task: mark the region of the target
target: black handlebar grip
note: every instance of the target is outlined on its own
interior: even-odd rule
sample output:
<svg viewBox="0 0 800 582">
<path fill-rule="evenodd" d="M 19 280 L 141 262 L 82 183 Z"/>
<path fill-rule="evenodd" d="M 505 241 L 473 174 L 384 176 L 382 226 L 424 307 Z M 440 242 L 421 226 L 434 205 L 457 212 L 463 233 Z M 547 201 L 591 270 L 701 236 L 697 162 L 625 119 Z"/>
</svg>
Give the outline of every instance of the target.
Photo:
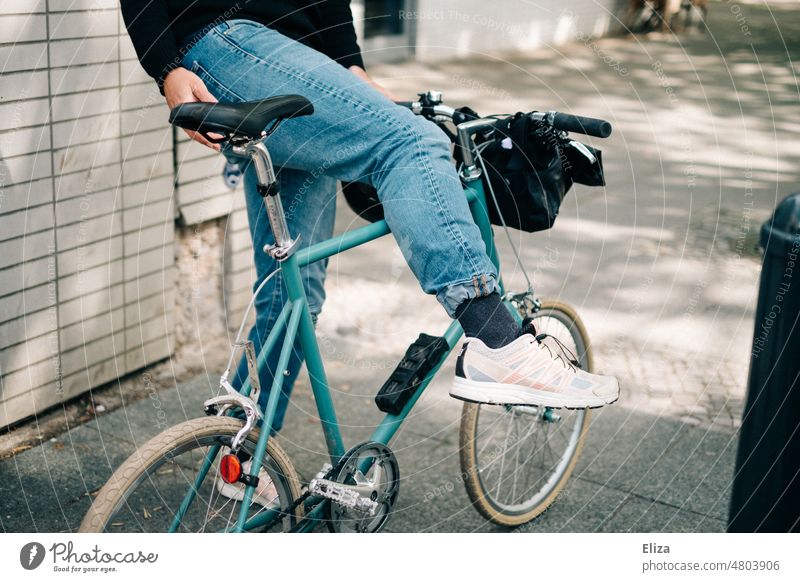
<svg viewBox="0 0 800 582">
<path fill-rule="evenodd" d="M 553 116 L 553 127 L 559 130 L 583 134 L 601 138 L 606 138 L 612 134 L 612 126 L 608 121 L 556 112 Z"/>
</svg>

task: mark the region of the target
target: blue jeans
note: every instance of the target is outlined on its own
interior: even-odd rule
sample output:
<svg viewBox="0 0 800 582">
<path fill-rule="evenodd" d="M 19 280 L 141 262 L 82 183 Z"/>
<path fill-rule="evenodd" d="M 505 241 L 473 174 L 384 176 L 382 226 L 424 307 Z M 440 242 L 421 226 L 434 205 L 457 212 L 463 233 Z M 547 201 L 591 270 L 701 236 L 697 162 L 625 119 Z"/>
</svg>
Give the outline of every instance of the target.
<svg viewBox="0 0 800 582">
<path fill-rule="evenodd" d="M 451 318 L 462 301 L 494 292 L 498 275 L 474 222 L 452 160 L 449 138 L 434 124 L 398 106 L 330 58 L 265 26 L 244 19 L 222 22 L 191 45 L 181 63 L 202 78 L 210 92 L 223 102 L 250 101 L 283 94 L 301 94 L 313 102 L 315 114 L 285 121 L 265 142 L 279 172 L 281 193 L 291 236 L 300 235 L 303 247 L 330 237 L 334 227 L 336 180 L 364 182 L 376 187 L 389 226 L 405 259 L 425 292 L 435 295 Z M 246 164 L 244 180 L 249 222 L 255 252 L 256 286 L 278 265 L 261 250 L 272 238 L 252 166 Z M 279 275 L 268 282 L 256 302 L 256 323 L 249 334 L 258 353 L 282 307 L 285 293 Z M 311 312 L 317 316 L 324 300 L 325 263 L 306 266 L 302 273 Z M 289 394 L 302 362 L 301 350 L 295 349 L 284 383 L 284 389 L 273 429 L 280 429 Z M 263 388 L 261 404 L 265 403 L 274 375 L 279 350 L 275 350 L 259 377 Z M 232 383 L 238 388 L 246 376 L 246 364 L 243 360 Z"/>
</svg>

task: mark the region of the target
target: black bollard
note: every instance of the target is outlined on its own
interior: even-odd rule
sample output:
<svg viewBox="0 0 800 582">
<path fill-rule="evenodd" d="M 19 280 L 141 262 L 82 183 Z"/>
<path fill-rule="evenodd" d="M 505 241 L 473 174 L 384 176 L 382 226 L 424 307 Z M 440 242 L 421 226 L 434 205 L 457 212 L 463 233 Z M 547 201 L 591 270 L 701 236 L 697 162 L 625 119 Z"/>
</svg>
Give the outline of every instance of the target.
<svg viewBox="0 0 800 582">
<path fill-rule="evenodd" d="M 800 192 L 789 196 L 778 205 L 771 219 L 762 226 L 760 243 L 764 251 L 748 387 L 748 394 L 741 427 L 728 525 L 729 532 L 800 532 Z"/>
</svg>

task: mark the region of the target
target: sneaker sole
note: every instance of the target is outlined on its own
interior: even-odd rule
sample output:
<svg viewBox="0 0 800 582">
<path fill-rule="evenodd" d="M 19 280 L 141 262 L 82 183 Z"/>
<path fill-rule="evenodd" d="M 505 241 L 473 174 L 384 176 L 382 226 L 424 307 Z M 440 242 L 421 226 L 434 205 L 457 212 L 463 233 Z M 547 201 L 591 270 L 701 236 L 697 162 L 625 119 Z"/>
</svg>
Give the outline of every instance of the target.
<svg viewBox="0 0 800 582">
<path fill-rule="evenodd" d="M 597 408 L 616 402 L 619 398 L 619 394 L 611 398 L 566 396 L 518 385 L 486 382 L 476 382 L 457 376 L 449 393 L 452 397 L 462 400 L 475 403 L 497 405 L 527 405 L 546 406 L 552 408 L 566 408 L 570 409 Z"/>
</svg>

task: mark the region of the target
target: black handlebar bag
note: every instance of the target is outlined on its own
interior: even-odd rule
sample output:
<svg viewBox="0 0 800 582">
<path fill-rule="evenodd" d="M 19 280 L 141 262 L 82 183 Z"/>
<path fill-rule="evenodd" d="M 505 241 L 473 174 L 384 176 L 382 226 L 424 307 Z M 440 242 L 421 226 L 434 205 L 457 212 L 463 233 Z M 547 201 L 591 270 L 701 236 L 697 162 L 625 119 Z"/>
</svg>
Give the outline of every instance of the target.
<svg viewBox="0 0 800 582">
<path fill-rule="evenodd" d="M 490 222 L 529 232 L 545 230 L 553 226 L 564 198 L 574 183 L 595 186 L 605 186 L 601 151 L 573 140 L 550 125 L 534 119 L 528 114 L 518 113 L 497 123 L 493 132 L 483 138 L 481 155 L 487 170 L 484 180 Z M 490 184 L 494 194 L 488 189 Z"/>
</svg>

